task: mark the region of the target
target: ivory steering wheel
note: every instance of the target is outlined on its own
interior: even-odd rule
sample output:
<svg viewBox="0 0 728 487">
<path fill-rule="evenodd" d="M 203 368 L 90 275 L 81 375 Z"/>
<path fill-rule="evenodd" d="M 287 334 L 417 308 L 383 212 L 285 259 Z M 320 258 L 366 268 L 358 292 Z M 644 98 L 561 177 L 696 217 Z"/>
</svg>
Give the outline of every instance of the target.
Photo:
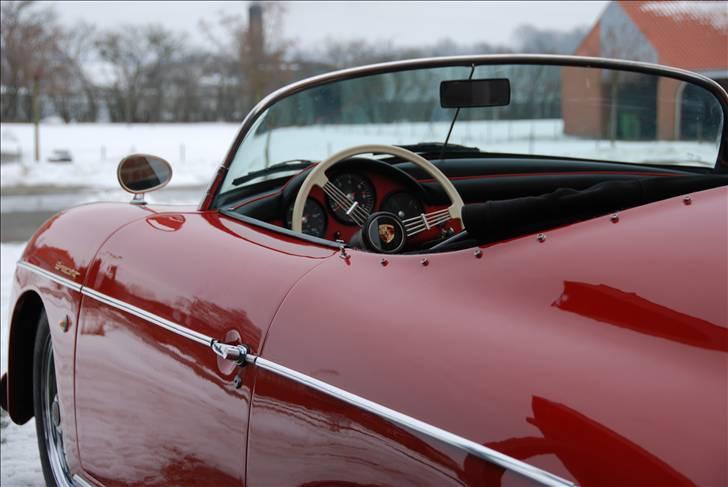
<svg viewBox="0 0 728 487">
<path fill-rule="evenodd" d="M 408 150 L 399 147 L 388 145 L 360 145 L 338 152 L 314 167 L 305 178 L 294 202 L 292 214 L 292 231 L 302 233 L 302 221 L 305 202 L 314 186 L 318 186 L 333 200 L 346 209 L 346 213 L 358 225 L 363 228 L 369 219 L 369 213 L 328 180 L 325 172 L 338 163 L 359 154 L 385 154 L 399 157 L 416 165 L 428 173 L 443 188 L 451 203 L 447 208 L 420 215 L 401 221 L 405 236 L 409 237 L 453 219 L 459 220 L 462 226 L 462 209 L 464 204 L 459 194 L 452 183 L 436 166 L 426 159 Z"/>
</svg>

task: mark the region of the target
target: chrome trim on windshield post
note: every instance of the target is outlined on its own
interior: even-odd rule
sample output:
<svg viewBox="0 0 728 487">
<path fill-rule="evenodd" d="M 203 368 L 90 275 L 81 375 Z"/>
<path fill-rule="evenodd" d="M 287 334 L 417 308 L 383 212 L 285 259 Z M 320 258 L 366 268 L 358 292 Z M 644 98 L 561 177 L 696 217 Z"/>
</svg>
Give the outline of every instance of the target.
<svg viewBox="0 0 728 487">
<path fill-rule="evenodd" d="M 17 261 L 17 267 L 23 268 L 42 276 L 56 283 L 78 292 L 81 292 L 82 288 L 81 284 L 63 277 L 33 264 L 23 261 Z"/>
<path fill-rule="evenodd" d="M 252 360 L 258 367 L 306 386 L 359 408 L 406 428 L 447 444 L 454 446 L 470 454 L 545 486 L 558 487 L 572 487 L 576 485 L 572 482 L 516 459 L 462 437 L 376 403 L 319 380 L 260 357 Z"/>
<path fill-rule="evenodd" d="M 402 71 L 423 68 L 451 67 L 458 66 L 466 67 L 499 64 L 521 65 L 526 64 L 571 66 L 575 67 L 615 69 L 659 75 L 697 84 L 714 94 L 720 101 L 723 111 L 724 119 L 728 119 L 728 95 L 721 85 L 707 77 L 690 71 L 651 63 L 595 57 L 534 54 L 498 54 L 492 55 L 458 56 L 404 60 L 357 67 L 326 73 L 298 81 L 283 87 L 269 94 L 253 107 L 243 120 L 222 164 L 207 189 L 199 210 L 203 211 L 211 209 L 222 182 L 241 142 L 257 118 L 267 109 L 279 100 L 309 88 L 327 83 L 397 70 Z M 723 135 L 716 164 L 725 163 L 728 158 L 728 141 Z"/>
</svg>

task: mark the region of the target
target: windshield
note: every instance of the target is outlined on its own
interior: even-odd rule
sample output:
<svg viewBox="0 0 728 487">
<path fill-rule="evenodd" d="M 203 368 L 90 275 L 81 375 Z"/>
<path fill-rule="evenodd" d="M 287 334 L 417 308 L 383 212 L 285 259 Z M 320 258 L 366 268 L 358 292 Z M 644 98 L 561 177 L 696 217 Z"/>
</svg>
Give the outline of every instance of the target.
<svg viewBox="0 0 728 487">
<path fill-rule="evenodd" d="M 413 145 L 427 143 L 465 145 L 486 153 L 558 157 L 626 163 L 714 167 L 718 156 L 723 125 L 722 107 L 715 95 L 701 86 L 665 76 L 603 68 L 526 64 L 504 64 L 413 69 L 340 80 L 309 88 L 279 100 L 259 116 L 240 144 L 221 188 L 222 192 L 269 177 L 279 177 L 286 174 L 282 161 L 320 161 L 340 150 L 362 144 Z M 470 79 L 474 81 L 507 79 L 510 91 L 508 101 L 494 106 L 442 108 L 441 87 L 442 82 Z M 301 171 L 299 164 L 291 166 L 291 172 Z M 269 175 L 265 169 L 278 164 Z M 471 84 L 477 90 L 482 84 Z"/>
</svg>

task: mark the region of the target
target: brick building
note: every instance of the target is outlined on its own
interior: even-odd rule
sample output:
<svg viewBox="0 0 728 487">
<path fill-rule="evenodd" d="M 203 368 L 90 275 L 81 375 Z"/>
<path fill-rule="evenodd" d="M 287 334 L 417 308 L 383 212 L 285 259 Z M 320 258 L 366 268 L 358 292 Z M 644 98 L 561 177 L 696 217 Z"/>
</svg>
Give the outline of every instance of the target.
<svg viewBox="0 0 728 487">
<path fill-rule="evenodd" d="M 728 90 L 728 2 L 648 1 L 615 2 L 609 5 L 574 52 L 578 55 L 625 59 L 655 63 L 690 70 L 711 78 Z M 698 137 L 687 113 L 691 104 L 684 101 L 704 96 L 699 89 L 675 80 L 642 76 L 632 86 L 627 75 L 617 82 L 601 70 L 567 69 L 562 71 L 562 111 L 565 133 L 585 137 L 632 139 L 654 139 L 669 140 Z M 608 102 L 615 96 L 612 85 L 619 85 L 620 95 L 619 103 Z M 585 98 L 593 102 L 584 103 Z"/>
</svg>

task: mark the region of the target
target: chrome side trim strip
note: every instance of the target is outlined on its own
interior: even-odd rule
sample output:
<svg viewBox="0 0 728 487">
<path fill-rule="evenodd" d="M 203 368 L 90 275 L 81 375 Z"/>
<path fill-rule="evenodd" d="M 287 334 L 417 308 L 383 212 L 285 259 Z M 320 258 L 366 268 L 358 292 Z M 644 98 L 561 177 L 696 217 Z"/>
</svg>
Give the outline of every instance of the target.
<svg viewBox="0 0 728 487">
<path fill-rule="evenodd" d="M 82 487 L 95 487 L 87 481 L 81 476 L 79 474 L 75 474 L 72 479 L 75 486 Z"/>
<path fill-rule="evenodd" d="M 35 265 L 22 261 L 17 262 L 17 266 L 38 274 L 56 283 L 64 286 L 77 292 L 81 292 L 82 288 L 82 285 L 76 282 L 51 272 Z"/>
<path fill-rule="evenodd" d="M 574 483 L 484 446 L 359 396 L 261 357 L 246 354 L 245 361 L 283 377 L 304 385 L 416 432 L 453 446 L 517 474 L 546 486 L 559 487 L 575 487 Z M 154 314 L 59 276 L 27 262 L 18 262 L 18 266 L 25 268 L 100 302 L 143 319 L 148 322 L 203 345 L 211 346 L 213 342 L 212 338 L 158 316 Z M 81 487 L 94 487 L 79 475 L 74 475 L 73 483 Z"/>
<path fill-rule="evenodd" d="M 427 436 L 458 448 L 503 468 L 546 486 L 559 487 L 572 487 L 576 484 L 521 461 L 469 440 L 366 399 L 321 381 L 260 357 L 256 357 L 253 361 L 258 367 L 287 378 L 374 414 L 380 417 Z"/>
<path fill-rule="evenodd" d="M 17 265 L 30 271 L 47 278 L 52 281 L 67 287 L 86 296 L 110 306 L 143 319 L 150 323 L 158 326 L 191 340 L 206 346 L 210 346 L 212 342 L 212 337 L 207 336 L 163 318 L 137 307 L 106 295 L 48 271 L 37 266 L 20 260 Z"/>
<path fill-rule="evenodd" d="M 153 324 L 184 337 L 191 340 L 206 346 L 210 346 L 213 339 L 210 337 L 170 321 L 137 307 L 84 286 L 82 290 L 83 295 L 105 304 L 143 319 Z"/>
</svg>

